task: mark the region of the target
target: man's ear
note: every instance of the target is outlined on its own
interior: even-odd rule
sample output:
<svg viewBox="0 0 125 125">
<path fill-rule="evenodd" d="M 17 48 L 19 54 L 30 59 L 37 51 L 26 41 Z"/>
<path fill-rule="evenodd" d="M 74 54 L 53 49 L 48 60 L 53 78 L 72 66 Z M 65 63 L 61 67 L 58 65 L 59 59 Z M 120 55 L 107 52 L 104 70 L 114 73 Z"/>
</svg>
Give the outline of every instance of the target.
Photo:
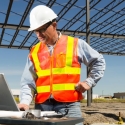
<svg viewBox="0 0 125 125">
<path fill-rule="evenodd" d="M 53 22 L 52 24 L 55 29 L 57 29 L 57 22 Z"/>
</svg>

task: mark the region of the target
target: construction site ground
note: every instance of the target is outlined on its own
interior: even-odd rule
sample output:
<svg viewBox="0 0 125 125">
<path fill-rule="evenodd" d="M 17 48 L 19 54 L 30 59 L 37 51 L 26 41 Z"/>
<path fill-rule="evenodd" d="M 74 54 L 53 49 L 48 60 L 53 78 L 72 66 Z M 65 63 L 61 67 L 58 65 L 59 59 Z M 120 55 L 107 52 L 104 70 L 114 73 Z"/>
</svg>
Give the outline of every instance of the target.
<svg viewBox="0 0 125 125">
<path fill-rule="evenodd" d="M 81 109 L 83 114 L 84 122 L 83 120 L 84 125 L 94 125 L 98 124 L 96 125 L 112 124 L 125 124 L 125 103 L 91 103 L 91 106 L 87 106 L 87 104 L 85 103 L 81 103 Z"/>
</svg>

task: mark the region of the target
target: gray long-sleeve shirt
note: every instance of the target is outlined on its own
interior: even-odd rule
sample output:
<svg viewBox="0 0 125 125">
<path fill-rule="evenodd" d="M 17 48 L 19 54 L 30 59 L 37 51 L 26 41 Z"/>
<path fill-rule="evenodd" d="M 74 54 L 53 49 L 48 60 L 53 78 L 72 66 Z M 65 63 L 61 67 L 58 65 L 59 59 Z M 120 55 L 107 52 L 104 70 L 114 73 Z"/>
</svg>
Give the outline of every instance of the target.
<svg viewBox="0 0 125 125">
<path fill-rule="evenodd" d="M 102 55 L 100 54 L 89 46 L 84 40 L 80 39 L 78 41 L 78 57 L 80 65 L 82 63 L 83 63 L 90 68 L 90 71 L 88 76 L 85 80 L 90 87 L 94 87 L 99 80 L 103 77 L 105 68 L 105 61 Z M 36 92 L 36 88 L 35 79 L 37 79 L 37 76 L 35 71 L 34 70 L 34 66 L 32 62 L 29 58 L 27 58 L 27 62 L 21 79 L 21 84 L 20 99 L 20 103 L 27 104 L 29 105 L 31 102 L 33 97 L 33 93 Z M 53 51 L 53 46 L 48 46 L 50 53 Z"/>
</svg>

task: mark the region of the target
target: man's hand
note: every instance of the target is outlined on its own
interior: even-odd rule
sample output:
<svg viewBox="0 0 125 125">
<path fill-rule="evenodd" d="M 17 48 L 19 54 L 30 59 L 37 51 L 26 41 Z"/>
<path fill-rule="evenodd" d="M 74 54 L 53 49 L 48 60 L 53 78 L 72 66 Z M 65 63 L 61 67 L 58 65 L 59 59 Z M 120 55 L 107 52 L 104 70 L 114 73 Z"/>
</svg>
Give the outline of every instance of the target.
<svg viewBox="0 0 125 125">
<path fill-rule="evenodd" d="M 29 109 L 29 105 L 25 104 L 19 104 L 17 105 L 20 110 L 24 111 Z"/>
<path fill-rule="evenodd" d="M 90 89 L 91 88 L 87 83 L 86 81 L 82 82 L 78 82 L 75 87 L 76 90 L 82 93 L 86 92 L 85 91 Z"/>
</svg>

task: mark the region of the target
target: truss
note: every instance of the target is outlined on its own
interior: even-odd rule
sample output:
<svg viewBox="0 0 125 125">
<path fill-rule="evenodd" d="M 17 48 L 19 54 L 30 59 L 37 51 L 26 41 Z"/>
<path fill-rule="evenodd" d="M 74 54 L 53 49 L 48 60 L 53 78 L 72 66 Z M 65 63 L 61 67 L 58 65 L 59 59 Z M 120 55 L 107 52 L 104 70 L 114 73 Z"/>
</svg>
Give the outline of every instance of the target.
<svg viewBox="0 0 125 125">
<path fill-rule="evenodd" d="M 1 15 L 0 22 L 0 48 L 6 48 L 25 49 L 29 49 L 34 45 L 39 42 L 37 38 L 33 32 L 28 32 L 27 30 L 29 27 L 29 13 L 32 8 L 37 5 L 42 4 L 46 5 L 50 7 L 56 12 L 58 16 L 57 20 L 58 24 L 58 31 L 62 32 L 62 34 L 78 37 L 87 41 L 86 34 L 87 36 L 87 28 L 86 24 L 87 12 L 86 0 L 62 0 L 64 1 L 56 0 L 8 0 L 4 1 L 0 1 L 0 17 Z M 100 53 L 104 54 L 113 55 L 125 55 L 125 9 L 124 4 L 125 6 L 125 1 L 123 0 L 113 0 L 109 1 L 103 0 L 89 0 L 89 10 L 90 14 L 89 23 L 88 29 L 89 27 L 89 31 L 88 33 L 90 40 L 89 44 Z"/>
</svg>

